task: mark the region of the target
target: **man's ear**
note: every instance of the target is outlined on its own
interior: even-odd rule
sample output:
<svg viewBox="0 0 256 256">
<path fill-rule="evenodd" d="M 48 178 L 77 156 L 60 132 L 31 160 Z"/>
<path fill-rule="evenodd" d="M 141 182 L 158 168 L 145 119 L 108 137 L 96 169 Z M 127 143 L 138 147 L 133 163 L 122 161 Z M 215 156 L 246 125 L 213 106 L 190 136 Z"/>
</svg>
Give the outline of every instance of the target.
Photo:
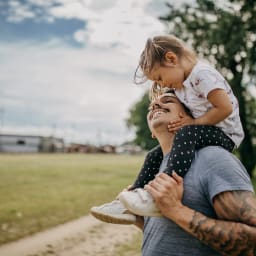
<svg viewBox="0 0 256 256">
<path fill-rule="evenodd" d="M 180 118 L 184 118 L 185 116 L 186 115 L 182 112 L 179 112 L 179 116 Z"/>
<path fill-rule="evenodd" d="M 165 60 L 167 63 L 175 66 L 176 65 L 178 61 L 178 57 L 177 56 L 174 52 L 170 51 L 169 51 L 165 53 Z"/>
<path fill-rule="evenodd" d="M 154 139 L 156 139 L 155 135 L 152 133 L 151 132 L 151 137 Z"/>
</svg>

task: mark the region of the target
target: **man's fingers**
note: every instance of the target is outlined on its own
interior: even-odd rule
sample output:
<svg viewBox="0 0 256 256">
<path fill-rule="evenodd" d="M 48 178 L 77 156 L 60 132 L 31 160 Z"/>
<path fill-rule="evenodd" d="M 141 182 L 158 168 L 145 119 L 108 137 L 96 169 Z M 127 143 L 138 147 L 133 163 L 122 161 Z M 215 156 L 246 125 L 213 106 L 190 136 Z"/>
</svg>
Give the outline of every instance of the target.
<svg viewBox="0 0 256 256">
<path fill-rule="evenodd" d="M 174 171 L 172 173 L 172 177 L 176 180 L 178 184 L 182 184 L 183 180 L 184 179 L 180 176 Z"/>
<path fill-rule="evenodd" d="M 151 194 L 154 199 L 160 197 L 160 194 L 156 188 L 151 185 L 145 185 L 145 187 L 144 188 Z"/>
<path fill-rule="evenodd" d="M 162 174 L 158 174 L 155 179 L 150 182 L 149 181 L 149 185 L 158 191 L 161 192 L 165 191 L 169 189 L 174 185 L 174 186 L 178 184 L 178 182 L 172 177 L 164 173 L 160 173 Z"/>
<path fill-rule="evenodd" d="M 158 191 L 161 190 L 161 189 L 163 185 L 162 183 L 156 180 L 154 180 L 150 182 L 149 183 L 148 185 L 154 189 Z M 145 188 L 146 190 L 146 185 Z"/>
<path fill-rule="evenodd" d="M 181 184 L 183 182 L 183 178 L 180 176 L 175 172 L 174 173 L 173 171 L 172 176 L 171 176 L 165 173 L 161 173 L 157 174 L 155 179 L 152 181 L 150 182 L 154 182 L 154 181 L 159 183 L 159 184 L 168 186 L 170 184 Z"/>
</svg>

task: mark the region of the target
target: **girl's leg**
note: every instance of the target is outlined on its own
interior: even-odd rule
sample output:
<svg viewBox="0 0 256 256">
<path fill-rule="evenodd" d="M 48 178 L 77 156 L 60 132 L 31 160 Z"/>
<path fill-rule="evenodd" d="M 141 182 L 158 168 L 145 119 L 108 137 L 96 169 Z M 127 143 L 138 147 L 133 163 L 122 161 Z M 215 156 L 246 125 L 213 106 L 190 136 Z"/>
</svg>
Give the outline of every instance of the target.
<svg viewBox="0 0 256 256">
<path fill-rule="evenodd" d="M 186 174 L 190 167 L 195 155 L 195 150 L 207 146 L 220 146 L 227 150 L 231 152 L 234 148 L 234 143 L 222 130 L 215 126 L 201 125 L 190 125 L 183 127 L 176 133 L 172 149 L 164 172 L 170 175 L 174 171 L 179 175 L 183 177 Z"/>
<path fill-rule="evenodd" d="M 144 163 L 132 187 L 130 190 L 132 190 L 138 188 L 142 188 L 150 181 L 154 179 L 155 175 L 159 172 L 159 168 L 163 159 L 163 154 L 160 146 L 159 145 L 157 146 L 148 152 L 144 161 Z"/>
</svg>

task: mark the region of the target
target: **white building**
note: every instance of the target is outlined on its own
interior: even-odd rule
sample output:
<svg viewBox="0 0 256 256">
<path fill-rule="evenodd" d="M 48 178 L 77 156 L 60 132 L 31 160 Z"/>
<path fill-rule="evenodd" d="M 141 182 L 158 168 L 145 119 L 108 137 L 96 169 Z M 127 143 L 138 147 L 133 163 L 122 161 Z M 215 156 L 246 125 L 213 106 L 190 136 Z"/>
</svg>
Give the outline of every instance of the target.
<svg viewBox="0 0 256 256">
<path fill-rule="evenodd" d="M 49 152 L 63 152 L 64 150 L 64 142 L 62 138 L 49 137 L 37 136 L 21 135 L 0 134 L 0 152 L 15 153 L 28 153 Z"/>
</svg>

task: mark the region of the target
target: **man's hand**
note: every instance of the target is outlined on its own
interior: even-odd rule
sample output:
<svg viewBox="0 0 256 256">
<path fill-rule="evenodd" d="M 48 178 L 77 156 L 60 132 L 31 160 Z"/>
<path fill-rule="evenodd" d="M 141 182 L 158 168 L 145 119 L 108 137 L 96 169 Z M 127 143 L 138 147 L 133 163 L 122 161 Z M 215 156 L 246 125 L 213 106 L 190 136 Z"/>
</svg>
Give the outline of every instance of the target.
<svg viewBox="0 0 256 256">
<path fill-rule="evenodd" d="M 191 117 L 187 115 L 185 115 L 182 113 L 180 113 L 179 116 L 181 118 L 172 121 L 169 123 L 168 128 L 169 132 L 175 132 L 181 128 L 182 127 L 188 125 L 194 125 L 196 120 Z"/>
<path fill-rule="evenodd" d="M 163 215 L 171 219 L 175 218 L 175 214 L 179 214 L 178 213 L 182 207 L 182 202 L 181 202 L 183 194 L 183 181 L 182 177 L 181 177 L 174 172 L 173 171 L 172 177 L 164 173 L 159 173 L 153 181 L 149 182 L 149 184 L 145 186 L 145 188 L 152 196 L 156 202 L 157 205 L 161 211 Z"/>
<path fill-rule="evenodd" d="M 245 191 L 230 191 L 224 192 L 216 196 L 214 200 L 214 207 L 219 217 L 226 220 L 218 220 L 210 218 L 201 213 L 182 204 L 181 200 L 183 195 L 183 179 L 175 173 L 171 177 L 164 173 L 161 173 L 145 187 L 151 194 L 155 200 L 157 205 L 161 211 L 163 215 L 173 221 L 187 232 L 214 249 L 226 256 L 235 256 L 239 255 L 254 256 L 256 255 L 256 226 L 255 222 L 256 200 L 252 192 Z"/>
</svg>

